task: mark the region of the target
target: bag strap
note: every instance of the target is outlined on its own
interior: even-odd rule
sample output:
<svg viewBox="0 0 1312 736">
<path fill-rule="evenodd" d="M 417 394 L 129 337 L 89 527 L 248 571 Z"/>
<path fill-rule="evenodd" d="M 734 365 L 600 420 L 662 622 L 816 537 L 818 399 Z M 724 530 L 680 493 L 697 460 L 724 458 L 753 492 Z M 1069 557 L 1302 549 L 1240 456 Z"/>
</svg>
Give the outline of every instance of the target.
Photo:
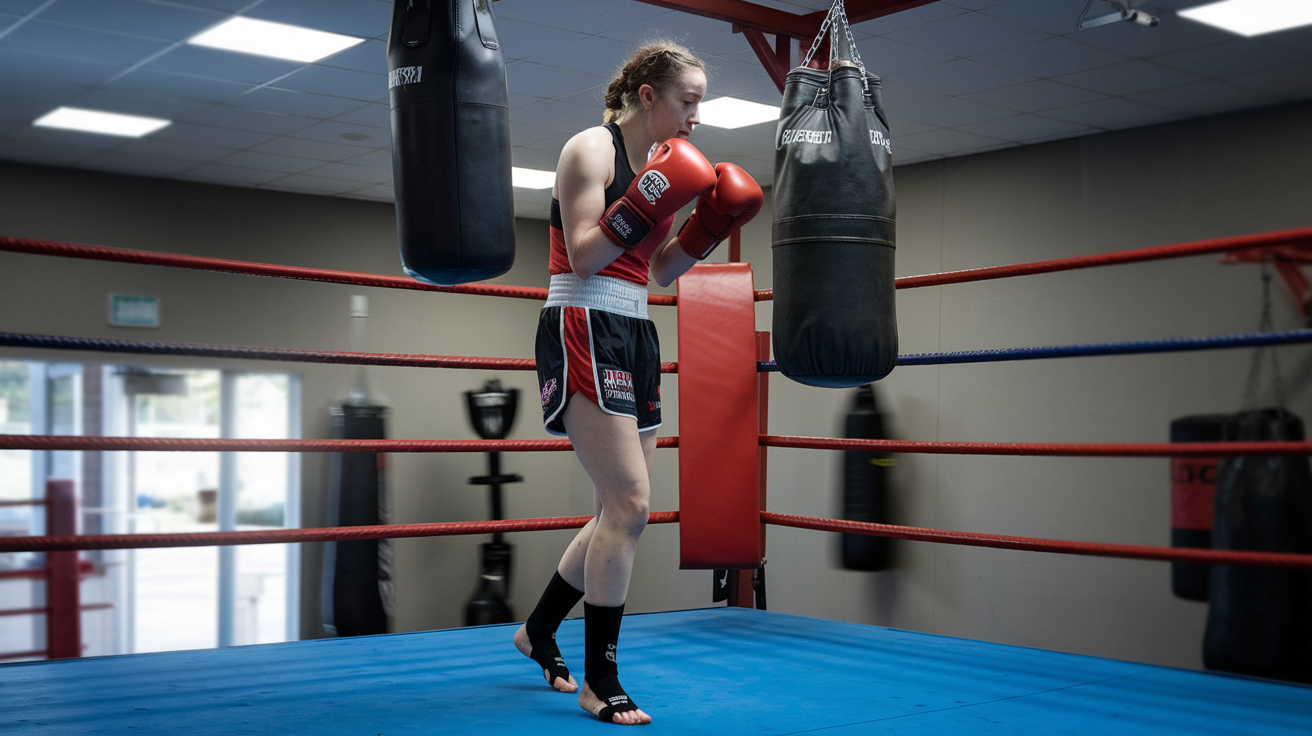
<svg viewBox="0 0 1312 736">
<path fill-rule="evenodd" d="M 1266 346 L 1255 349 L 1251 363 L 1243 400 L 1243 411 L 1253 411 L 1259 408 L 1259 394 L 1261 387 L 1266 353 L 1270 353 L 1272 369 L 1272 381 L 1274 397 L 1277 406 L 1282 408 L 1286 406 L 1286 398 L 1276 350 L 1274 346 Z M 1270 264 L 1264 260 L 1262 264 L 1263 297 L 1259 331 L 1265 333 L 1273 330 L 1272 308 L 1270 292 L 1271 282 Z"/>
<path fill-rule="evenodd" d="M 869 90 L 867 73 L 856 46 L 845 10 L 844 0 L 835 0 L 826 16 L 812 45 L 801 63 L 802 67 L 807 67 L 825 35 L 826 29 L 832 33 L 830 48 L 830 70 L 836 61 L 853 61 L 860 71 L 863 87 L 868 94 Z M 838 32 L 840 24 L 844 33 L 845 47 L 853 59 L 840 57 Z"/>
</svg>

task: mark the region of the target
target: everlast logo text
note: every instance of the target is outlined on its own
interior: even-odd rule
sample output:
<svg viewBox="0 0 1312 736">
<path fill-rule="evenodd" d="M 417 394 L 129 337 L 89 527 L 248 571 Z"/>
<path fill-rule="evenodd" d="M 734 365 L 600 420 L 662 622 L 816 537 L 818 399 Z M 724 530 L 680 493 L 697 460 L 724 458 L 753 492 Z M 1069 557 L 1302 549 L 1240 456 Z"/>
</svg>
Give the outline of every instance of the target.
<svg viewBox="0 0 1312 736">
<path fill-rule="evenodd" d="M 787 145 L 793 143 L 826 144 L 832 142 L 833 133 L 831 131 L 796 129 L 786 129 L 783 134 L 782 139 L 782 145 Z"/>
<path fill-rule="evenodd" d="M 880 131 L 870 130 L 871 144 L 875 146 L 879 146 L 883 147 L 885 151 L 891 155 L 891 140 Z"/>
<path fill-rule="evenodd" d="M 650 203 L 654 204 L 657 199 L 661 197 L 663 193 L 670 185 L 668 179 L 658 171 L 651 170 L 644 173 L 638 184 L 638 189 L 648 201 Z"/>
<path fill-rule="evenodd" d="M 389 89 L 399 86 L 420 82 L 422 75 L 422 66 L 400 67 L 389 72 Z"/>
</svg>

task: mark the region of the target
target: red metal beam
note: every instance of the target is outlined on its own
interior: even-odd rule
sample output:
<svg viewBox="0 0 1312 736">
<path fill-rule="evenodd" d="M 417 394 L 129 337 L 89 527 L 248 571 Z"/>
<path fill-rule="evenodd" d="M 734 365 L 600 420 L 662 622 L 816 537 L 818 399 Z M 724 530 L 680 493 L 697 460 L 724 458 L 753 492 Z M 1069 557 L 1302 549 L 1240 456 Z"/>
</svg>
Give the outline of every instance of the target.
<svg viewBox="0 0 1312 736">
<path fill-rule="evenodd" d="M 750 27 L 769 33 L 802 38 L 814 38 L 825 14 L 796 15 L 742 0 L 638 0 L 647 4 Z"/>
<path fill-rule="evenodd" d="M 938 0 L 846 0 L 846 14 L 850 23 L 855 24 L 936 2 Z M 828 11 L 818 11 L 803 17 L 814 20 L 817 30 Z"/>
</svg>

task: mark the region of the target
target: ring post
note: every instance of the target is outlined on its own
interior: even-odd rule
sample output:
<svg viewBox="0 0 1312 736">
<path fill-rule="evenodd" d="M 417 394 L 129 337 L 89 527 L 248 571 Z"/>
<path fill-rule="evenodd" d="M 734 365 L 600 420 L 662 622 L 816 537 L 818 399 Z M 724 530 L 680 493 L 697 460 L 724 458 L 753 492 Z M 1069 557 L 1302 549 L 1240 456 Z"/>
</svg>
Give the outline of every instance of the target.
<svg viewBox="0 0 1312 736">
<path fill-rule="evenodd" d="M 53 551 L 47 553 L 47 650 L 49 659 L 81 657 L 81 647 L 78 551 Z M 49 480 L 46 487 L 47 511 L 47 535 L 77 535 L 75 489 L 73 480 Z"/>
<path fill-rule="evenodd" d="M 679 468 L 680 569 L 758 569 L 761 559 L 757 347 L 752 271 L 747 262 L 697 265 L 678 280 L 679 418 L 680 451 Z"/>
</svg>

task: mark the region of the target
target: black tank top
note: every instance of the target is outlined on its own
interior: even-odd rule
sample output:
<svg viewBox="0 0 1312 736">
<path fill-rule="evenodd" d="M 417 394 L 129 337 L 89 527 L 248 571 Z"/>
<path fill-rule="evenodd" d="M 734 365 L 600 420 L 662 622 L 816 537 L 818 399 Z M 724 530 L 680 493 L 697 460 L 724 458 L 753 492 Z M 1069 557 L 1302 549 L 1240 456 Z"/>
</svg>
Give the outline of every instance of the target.
<svg viewBox="0 0 1312 736">
<path fill-rule="evenodd" d="M 611 132 L 615 149 L 614 173 L 613 182 L 605 189 L 605 200 L 607 208 L 625 193 L 636 176 L 630 165 L 621 129 L 616 122 L 607 123 L 604 127 Z"/>
</svg>

